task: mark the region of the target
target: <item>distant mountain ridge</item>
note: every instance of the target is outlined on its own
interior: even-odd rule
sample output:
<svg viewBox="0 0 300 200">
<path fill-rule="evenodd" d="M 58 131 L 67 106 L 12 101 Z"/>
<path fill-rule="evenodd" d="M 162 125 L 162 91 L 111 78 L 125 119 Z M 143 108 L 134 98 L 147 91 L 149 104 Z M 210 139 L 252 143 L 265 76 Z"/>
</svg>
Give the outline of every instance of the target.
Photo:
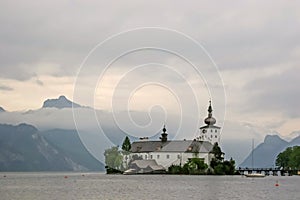
<svg viewBox="0 0 300 200">
<path fill-rule="evenodd" d="M 249 155 L 239 166 L 240 167 L 252 167 L 252 152 L 253 154 L 253 167 L 258 168 L 268 168 L 275 167 L 275 163 L 277 155 L 288 147 L 299 145 L 300 145 L 300 136 L 296 137 L 292 141 L 288 142 L 284 140 L 277 135 L 267 135 L 264 140 L 264 142 L 258 145 Z"/>
<path fill-rule="evenodd" d="M 6 110 L 2 107 L 0 107 L 0 112 L 6 112 Z"/>
<path fill-rule="evenodd" d="M 54 130 L 50 130 L 42 132 L 43 137 L 52 145 L 59 150 L 62 151 L 76 163 L 80 163 L 91 171 L 95 171 L 104 170 L 104 165 L 97 160 L 90 154 L 81 141 L 81 140 L 76 130 L 75 130 L 74 130 L 52 129 Z"/>
<path fill-rule="evenodd" d="M 56 108 L 60 109 L 65 108 L 77 108 L 82 107 L 82 106 L 71 101 L 64 96 L 62 95 L 57 99 L 48 99 L 45 101 L 44 102 L 42 108 Z"/>
<path fill-rule="evenodd" d="M 62 148 L 58 145 L 51 144 L 52 140 L 48 141 L 46 137 L 37 129 L 34 126 L 26 124 L 22 124 L 15 126 L 14 125 L 0 124 L 0 171 L 90 171 L 103 170 L 103 165 L 91 156 L 87 151 L 81 143 L 81 145 L 71 137 L 66 141 L 62 142 L 67 143 L 76 150 L 75 154 L 70 153 L 67 148 Z M 60 130 L 61 135 L 66 134 L 63 130 Z M 75 133 L 73 130 L 72 134 L 77 138 Z M 46 134 L 51 135 L 51 131 L 44 134 Z M 77 158 L 76 152 L 78 154 Z"/>
</svg>

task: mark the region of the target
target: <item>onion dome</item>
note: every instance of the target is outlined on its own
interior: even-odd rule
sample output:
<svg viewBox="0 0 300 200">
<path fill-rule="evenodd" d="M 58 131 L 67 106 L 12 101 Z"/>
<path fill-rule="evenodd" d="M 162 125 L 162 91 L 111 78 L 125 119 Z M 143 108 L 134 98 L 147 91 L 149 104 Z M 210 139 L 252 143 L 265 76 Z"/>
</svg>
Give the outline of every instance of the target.
<svg viewBox="0 0 300 200">
<path fill-rule="evenodd" d="M 208 117 L 204 119 L 205 124 L 210 125 L 214 125 L 216 123 L 216 119 L 212 117 L 212 113 L 213 109 L 212 111 L 211 101 L 209 101 L 208 113 Z"/>
<path fill-rule="evenodd" d="M 163 133 L 166 133 L 166 129 L 164 124 L 163 131 Z"/>
</svg>

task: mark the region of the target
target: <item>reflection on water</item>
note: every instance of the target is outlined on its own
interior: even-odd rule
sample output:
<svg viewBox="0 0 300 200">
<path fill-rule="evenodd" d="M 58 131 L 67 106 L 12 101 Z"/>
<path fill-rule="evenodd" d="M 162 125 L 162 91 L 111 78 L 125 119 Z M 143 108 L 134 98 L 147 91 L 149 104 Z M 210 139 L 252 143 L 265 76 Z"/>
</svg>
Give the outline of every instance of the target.
<svg viewBox="0 0 300 200">
<path fill-rule="evenodd" d="M 196 199 L 215 200 L 220 199 L 224 200 L 239 199 L 247 200 L 268 199 L 299 200 L 300 196 L 300 192 L 299 188 L 300 182 L 300 176 L 284 177 L 274 177 L 270 176 L 265 178 L 257 179 L 246 178 L 241 176 L 194 176 L 160 175 L 108 175 L 96 173 L 0 173 L 0 200 L 25 199 L 59 199 L 63 200 L 76 199 L 172 199 Z M 280 186 L 275 186 L 277 181 Z"/>
</svg>

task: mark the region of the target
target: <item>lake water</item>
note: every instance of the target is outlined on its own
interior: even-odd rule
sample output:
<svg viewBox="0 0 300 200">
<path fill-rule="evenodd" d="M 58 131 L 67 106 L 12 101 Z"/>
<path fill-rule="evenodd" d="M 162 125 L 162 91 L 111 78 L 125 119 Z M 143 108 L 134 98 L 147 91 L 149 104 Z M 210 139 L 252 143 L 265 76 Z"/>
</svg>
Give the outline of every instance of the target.
<svg viewBox="0 0 300 200">
<path fill-rule="evenodd" d="M 275 177 L 271 176 L 264 178 L 247 178 L 240 176 L 208 176 L 152 175 L 109 175 L 97 173 L 4 173 L 0 173 L 0 200 L 11 200 L 15 199 L 26 200 L 44 199 L 75 200 L 85 199 L 89 200 L 96 199 L 136 199 L 182 199 L 215 200 L 221 199 L 224 200 L 240 199 L 245 200 L 259 200 L 263 199 L 272 200 L 300 200 L 300 176 L 284 177 Z M 275 186 L 278 181 L 279 187 Z"/>
</svg>

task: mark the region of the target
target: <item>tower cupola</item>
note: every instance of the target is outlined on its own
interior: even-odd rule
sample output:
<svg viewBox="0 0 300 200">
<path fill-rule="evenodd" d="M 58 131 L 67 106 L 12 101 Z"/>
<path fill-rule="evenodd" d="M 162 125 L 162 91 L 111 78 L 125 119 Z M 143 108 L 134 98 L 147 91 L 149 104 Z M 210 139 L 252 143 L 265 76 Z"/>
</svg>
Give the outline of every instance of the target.
<svg viewBox="0 0 300 200">
<path fill-rule="evenodd" d="M 214 125 L 216 122 L 216 120 L 213 116 L 212 118 L 212 113 L 213 109 L 212 108 L 211 101 L 209 101 L 208 113 L 208 117 L 204 119 L 205 124 L 210 125 Z"/>
</svg>

